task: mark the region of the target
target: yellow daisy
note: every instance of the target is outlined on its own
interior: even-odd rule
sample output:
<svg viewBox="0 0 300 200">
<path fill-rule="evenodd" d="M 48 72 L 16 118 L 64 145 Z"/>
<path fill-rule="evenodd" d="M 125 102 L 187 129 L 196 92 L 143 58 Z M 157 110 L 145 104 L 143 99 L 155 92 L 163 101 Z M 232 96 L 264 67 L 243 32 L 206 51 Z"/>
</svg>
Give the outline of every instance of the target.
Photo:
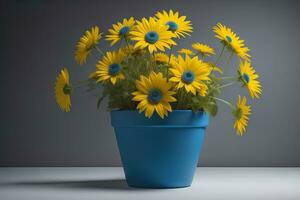
<svg viewBox="0 0 300 200">
<path fill-rule="evenodd" d="M 128 56 L 131 55 L 141 55 L 145 53 L 146 53 L 146 51 L 142 49 L 138 48 L 133 47 L 135 46 L 129 45 L 127 46 L 121 47 L 120 50 L 121 51 L 126 55 Z"/>
<path fill-rule="evenodd" d="M 116 24 L 112 24 L 113 28 L 112 28 L 108 30 L 110 34 L 109 34 L 106 36 L 106 40 L 111 41 L 111 46 L 112 46 L 116 43 L 124 38 L 126 39 L 130 39 L 130 32 L 132 29 L 135 23 L 135 21 L 133 17 L 132 17 L 128 19 L 123 19 L 123 23 L 119 22 Z"/>
<path fill-rule="evenodd" d="M 235 110 L 234 109 L 233 114 L 235 118 L 234 128 L 236 129 L 237 134 L 241 136 L 245 133 L 247 125 L 248 125 L 249 116 L 251 113 L 251 106 L 246 105 L 247 101 L 246 97 L 242 97 L 244 98 L 242 100 L 240 96 L 238 96 L 238 102 L 237 102 Z"/>
<path fill-rule="evenodd" d="M 156 62 L 168 64 L 169 62 L 171 65 L 175 63 L 173 62 L 176 62 L 176 57 L 173 55 L 172 54 L 170 58 L 169 55 L 159 52 L 161 53 L 155 53 L 154 58 Z"/>
<path fill-rule="evenodd" d="M 239 36 L 238 36 L 229 28 L 219 23 L 217 25 L 213 27 L 213 31 L 216 33 L 215 37 L 219 38 L 223 43 L 225 45 L 231 50 L 235 53 L 241 58 L 245 60 L 249 61 L 251 56 L 247 53 L 251 50 L 249 48 L 245 46 L 244 41 L 245 40 L 240 40 Z"/>
<path fill-rule="evenodd" d="M 55 84 L 55 95 L 56 101 L 59 106 L 63 111 L 68 112 L 70 111 L 71 103 L 70 96 L 73 89 L 69 81 L 69 74 L 67 69 L 65 68 L 63 68 L 58 76 L 57 76 Z"/>
<path fill-rule="evenodd" d="M 169 80 L 175 83 L 176 85 L 176 89 L 179 89 L 184 87 L 187 92 L 190 92 L 195 95 L 197 90 L 201 96 L 205 96 L 208 88 L 205 82 L 206 81 L 210 80 L 209 75 L 211 71 L 211 70 L 208 64 L 203 62 L 196 57 L 191 58 L 187 55 L 184 60 L 182 56 L 178 56 L 178 60 L 176 64 L 171 68 L 170 69 L 172 76 Z"/>
<path fill-rule="evenodd" d="M 167 113 L 173 111 L 169 102 L 174 102 L 177 100 L 172 96 L 176 93 L 173 91 L 171 91 L 172 84 L 167 81 L 159 71 L 159 73 L 151 72 L 148 78 L 141 75 L 139 80 L 136 81 L 136 86 L 137 90 L 131 94 L 135 97 L 131 100 L 139 102 L 137 108 L 141 114 L 141 112 L 145 111 L 145 116 L 149 118 L 153 115 L 154 111 L 162 118 L 163 118 L 169 114 Z"/>
<path fill-rule="evenodd" d="M 196 50 L 197 52 L 203 56 L 209 56 L 215 54 L 214 49 L 207 45 L 199 43 L 193 43 L 192 46 L 192 48 Z"/>
<path fill-rule="evenodd" d="M 168 63 L 169 59 L 169 56 L 167 54 L 163 53 L 159 52 L 161 53 L 156 53 L 154 57 L 155 61 L 158 62 L 164 63 Z"/>
<path fill-rule="evenodd" d="M 86 63 L 86 60 L 88 56 L 91 52 L 94 46 L 97 45 L 102 36 L 102 33 L 100 33 L 99 28 L 98 26 L 95 26 L 90 29 L 92 30 L 87 30 L 83 36 L 82 36 L 77 44 L 76 49 L 75 55 L 75 59 L 80 65 Z"/>
<path fill-rule="evenodd" d="M 211 71 L 215 71 L 219 73 L 219 74 L 223 74 L 223 73 L 222 69 L 215 65 L 215 63 L 209 62 L 206 63 L 208 64 Z"/>
<path fill-rule="evenodd" d="M 262 87 L 260 83 L 257 79 L 259 78 L 258 74 L 256 73 L 254 68 L 253 68 L 249 62 L 245 61 L 244 63 L 240 61 L 240 65 L 238 73 L 240 78 L 239 79 L 248 90 L 250 94 L 250 95 L 253 99 L 254 97 L 259 99 L 262 92 Z"/>
<path fill-rule="evenodd" d="M 96 71 L 92 74 L 89 76 L 97 79 L 96 83 L 97 82 L 106 81 L 106 80 L 110 80 L 113 85 L 116 84 L 117 80 L 120 79 L 125 79 L 125 77 L 122 71 L 122 62 L 126 57 L 126 56 L 123 52 L 119 50 L 120 51 L 108 52 L 107 52 L 105 56 L 100 60 L 96 66 Z"/>
<path fill-rule="evenodd" d="M 170 48 L 171 45 L 176 45 L 176 43 L 172 40 L 172 36 L 173 38 L 175 34 L 170 31 L 168 31 L 168 27 L 165 26 L 160 23 L 156 20 L 154 18 L 150 17 L 150 19 L 143 18 L 142 21 L 137 21 L 137 24 L 134 30 L 131 32 L 132 36 L 132 40 L 137 41 L 135 45 L 135 48 L 142 48 L 140 49 L 148 48 L 149 52 L 152 53 L 158 51 L 156 50 L 165 51 L 165 48 Z"/>
<path fill-rule="evenodd" d="M 191 56 L 195 54 L 190 50 L 185 48 L 183 48 L 179 50 L 178 53 L 181 54 L 187 55 Z"/>
<path fill-rule="evenodd" d="M 178 12 L 174 12 L 171 10 L 170 9 L 169 13 L 164 10 L 164 11 L 156 13 L 156 16 L 160 22 L 168 27 L 168 30 L 172 31 L 176 36 L 177 38 L 184 37 L 186 36 L 184 35 L 191 35 L 188 33 L 191 33 L 193 29 L 192 26 L 191 22 L 186 20 L 186 16 L 179 16 L 179 14 Z"/>
</svg>

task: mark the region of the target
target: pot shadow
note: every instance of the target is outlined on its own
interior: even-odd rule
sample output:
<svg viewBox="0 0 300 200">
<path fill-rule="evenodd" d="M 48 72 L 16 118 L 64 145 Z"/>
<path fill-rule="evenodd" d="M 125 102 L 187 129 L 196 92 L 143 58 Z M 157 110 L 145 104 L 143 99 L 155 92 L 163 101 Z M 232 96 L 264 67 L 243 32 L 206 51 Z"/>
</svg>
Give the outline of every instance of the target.
<svg viewBox="0 0 300 200">
<path fill-rule="evenodd" d="M 137 188 L 129 187 L 124 179 L 109 179 L 105 180 L 73 180 L 67 181 L 61 180 L 63 181 L 30 181 L 18 182 L 14 182 L 3 184 L 0 185 L 5 186 L 3 185 L 9 186 L 19 186 L 38 187 L 45 187 L 59 189 L 92 189 L 113 190 L 129 190 L 127 191 L 134 190 L 146 190 L 148 189 L 141 188 Z"/>
</svg>

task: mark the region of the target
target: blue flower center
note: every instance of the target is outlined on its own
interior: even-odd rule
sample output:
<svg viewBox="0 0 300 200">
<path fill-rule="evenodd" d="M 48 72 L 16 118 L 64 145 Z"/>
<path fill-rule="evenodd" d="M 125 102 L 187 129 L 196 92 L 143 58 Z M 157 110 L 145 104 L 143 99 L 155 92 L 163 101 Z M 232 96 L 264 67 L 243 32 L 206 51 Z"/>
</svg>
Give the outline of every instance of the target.
<svg viewBox="0 0 300 200">
<path fill-rule="evenodd" d="M 122 27 L 119 31 L 119 36 L 123 36 L 127 34 L 129 32 L 130 28 L 129 26 L 126 26 Z"/>
<path fill-rule="evenodd" d="M 165 24 L 169 26 L 169 29 L 168 30 L 172 31 L 176 31 L 178 29 L 178 25 L 173 21 L 170 21 Z"/>
<path fill-rule="evenodd" d="M 115 64 L 111 64 L 109 67 L 108 74 L 109 72 L 109 75 L 113 76 L 117 74 L 121 69 L 121 65 L 116 63 Z"/>
<path fill-rule="evenodd" d="M 249 83 L 250 79 L 249 75 L 245 73 L 244 75 L 243 73 L 243 79 L 247 82 L 245 83 Z"/>
<path fill-rule="evenodd" d="M 65 84 L 63 88 L 63 92 L 66 96 L 67 95 L 71 94 L 72 89 L 70 85 L 66 84 Z"/>
<path fill-rule="evenodd" d="M 155 103 L 153 104 L 159 103 L 163 96 L 161 91 L 158 89 L 154 89 L 150 90 L 150 91 L 148 95 L 148 101 L 151 103 Z"/>
<path fill-rule="evenodd" d="M 182 75 L 182 79 L 185 83 L 189 84 L 193 82 L 195 78 L 195 76 L 193 72 L 191 71 L 185 71 Z"/>
<path fill-rule="evenodd" d="M 145 39 L 148 43 L 153 44 L 157 42 L 159 38 L 159 36 L 155 31 L 151 31 L 149 32 L 145 35 Z"/>
<path fill-rule="evenodd" d="M 227 41 L 230 43 L 232 42 L 232 38 L 230 36 L 226 36 Z"/>
</svg>

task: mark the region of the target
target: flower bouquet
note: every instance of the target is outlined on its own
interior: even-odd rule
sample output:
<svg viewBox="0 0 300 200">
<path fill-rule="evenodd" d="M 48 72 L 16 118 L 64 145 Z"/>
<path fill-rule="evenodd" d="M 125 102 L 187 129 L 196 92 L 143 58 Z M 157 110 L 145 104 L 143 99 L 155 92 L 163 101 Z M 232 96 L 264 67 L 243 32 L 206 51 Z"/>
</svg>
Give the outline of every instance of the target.
<svg viewBox="0 0 300 200">
<path fill-rule="evenodd" d="M 132 17 L 112 25 L 105 35 L 105 40 L 109 41 L 112 46 L 119 44 L 118 48 L 111 51 L 104 52 L 100 41 L 104 36 L 97 25 L 85 32 L 76 46 L 75 59 L 81 65 L 85 64 L 89 56 L 95 53 L 99 56 L 99 60 L 94 71 L 90 73 L 88 79 L 80 84 L 71 84 L 68 70 L 63 68 L 57 78 L 55 85 L 55 94 L 57 103 L 63 111 L 70 112 L 71 102 L 71 96 L 81 85 L 87 85 L 90 91 L 100 87 L 102 91 L 98 98 L 97 106 L 98 108 L 104 98 L 108 98 L 108 108 L 111 112 L 111 121 L 115 131 L 125 173 L 128 184 L 135 187 L 153 187 L 158 188 L 181 187 L 190 186 L 201 148 L 205 130 L 208 124 L 208 116 L 216 116 L 218 109 L 218 102 L 228 105 L 234 119 L 234 127 L 238 136 L 245 133 L 251 111 L 251 107 L 247 103 L 246 97 L 238 96 L 236 105 L 218 97 L 224 88 L 236 83 L 240 83 L 241 87 L 247 89 L 251 98 L 259 98 L 262 90 L 258 75 L 250 62 L 249 48 L 245 46 L 244 41 L 228 27 L 219 23 L 212 28 L 216 38 L 220 39 L 221 47 L 219 55 L 215 59 L 211 58 L 216 54 L 214 48 L 199 42 L 193 43 L 190 49 L 184 48 L 175 51 L 178 40 L 191 35 L 193 28 L 187 17 L 171 10 L 156 13 L 153 17 L 136 20 Z M 225 56 L 226 51 L 230 59 L 234 54 L 239 58 L 240 62 L 235 75 L 225 76 L 224 72 L 230 63 L 225 66 L 221 64 Z"/>
</svg>

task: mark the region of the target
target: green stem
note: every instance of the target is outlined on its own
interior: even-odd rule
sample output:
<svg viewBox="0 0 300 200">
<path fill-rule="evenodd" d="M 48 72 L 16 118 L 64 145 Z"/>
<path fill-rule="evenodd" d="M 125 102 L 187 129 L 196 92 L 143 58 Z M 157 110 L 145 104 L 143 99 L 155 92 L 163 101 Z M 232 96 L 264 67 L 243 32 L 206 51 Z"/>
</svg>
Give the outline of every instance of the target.
<svg viewBox="0 0 300 200">
<path fill-rule="evenodd" d="M 125 41 L 129 52 L 130 48 L 129 43 L 127 37 L 123 37 L 125 38 Z"/>
<path fill-rule="evenodd" d="M 200 57 L 203 61 L 205 58 L 205 54 L 200 53 L 202 52 L 198 52 L 194 55 L 196 56 L 200 56 Z"/>
<path fill-rule="evenodd" d="M 219 89 L 227 87 L 232 85 L 236 83 L 237 82 L 233 82 L 226 84 L 222 85 L 219 87 L 217 88 Z"/>
<path fill-rule="evenodd" d="M 224 76 L 222 77 L 219 78 L 223 80 L 228 79 L 237 79 L 237 77 L 233 76 Z"/>
<path fill-rule="evenodd" d="M 215 97 L 210 97 L 214 99 L 222 102 L 229 106 L 232 110 L 235 110 L 235 107 L 229 102 L 223 99 Z"/>
<path fill-rule="evenodd" d="M 148 72 L 152 71 L 151 66 L 152 68 L 151 54 L 148 50 L 147 57 L 148 57 L 147 68 Z"/>
<path fill-rule="evenodd" d="M 184 92 L 183 94 L 183 89 L 181 89 L 183 88 L 179 89 L 177 95 L 178 93 L 177 102 L 177 107 L 176 105 L 177 109 L 181 109 L 181 105 L 183 102 Z"/>
<path fill-rule="evenodd" d="M 153 61 L 152 70 L 154 70 L 156 66 L 155 53 L 154 52 L 152 53 L 153 59 L 152 57 Z"/>
<path fill-rule="evenodd" d="M 86 84 L 90 79 L 86 79 L 86 80 L 79 81 L 76 83 L 70 86 L 73 88 L 78 88 Z"/>
<path fill-rule="evenodd" d="M 226 74 L 229 69 L 229 65 L 231 62 L 233 54 L 233 52 L 231 52 L 230 55 L 227 60 L 224 68 L 224 74 Z"/>
<path fill-rule="evenodd" d="M 225 47 L 225 45 L 223 45 L 221 52 L 215 63 L 215 65 L 218 65 L 219 64 L 224 53 Z"/>
<path fill-rule="evenodd" d="M 171 58 L 173 47 L 173 45 L 171 45 L 169 55 L 168 65 L 167 70 L 167 76 L 166 74 L 167 78 L 167 82 L 169 79 L 169 66 Z"/>
<path fill-rule="evenodd" d="M 195 55 L 196 56 L 202 55 L 201 56 L 203 59 L 203 54 L 200 54 L 202 53 L 198 51 Z"/>
<path fill-rule="evenodd" d="M 224 43 L 220 54 L 216 61 L 213 65 L 212 71 L 214 71 L 215 67 L 219 64 L 223 55 L 225 48 L 225 46 Z"/>
<path fill-rule="evenodd" d="M 170 63 L 172 53 L 173 45 L 171 45 L 169 53 L 169 57 L 168 64 Z"/>
<path fill-rule="evenodd" d="M 104 53 L 102 51 L 98 46 L 94 46 L 95 49 L 103 56 L 104 56 Z"/>
</svg>

